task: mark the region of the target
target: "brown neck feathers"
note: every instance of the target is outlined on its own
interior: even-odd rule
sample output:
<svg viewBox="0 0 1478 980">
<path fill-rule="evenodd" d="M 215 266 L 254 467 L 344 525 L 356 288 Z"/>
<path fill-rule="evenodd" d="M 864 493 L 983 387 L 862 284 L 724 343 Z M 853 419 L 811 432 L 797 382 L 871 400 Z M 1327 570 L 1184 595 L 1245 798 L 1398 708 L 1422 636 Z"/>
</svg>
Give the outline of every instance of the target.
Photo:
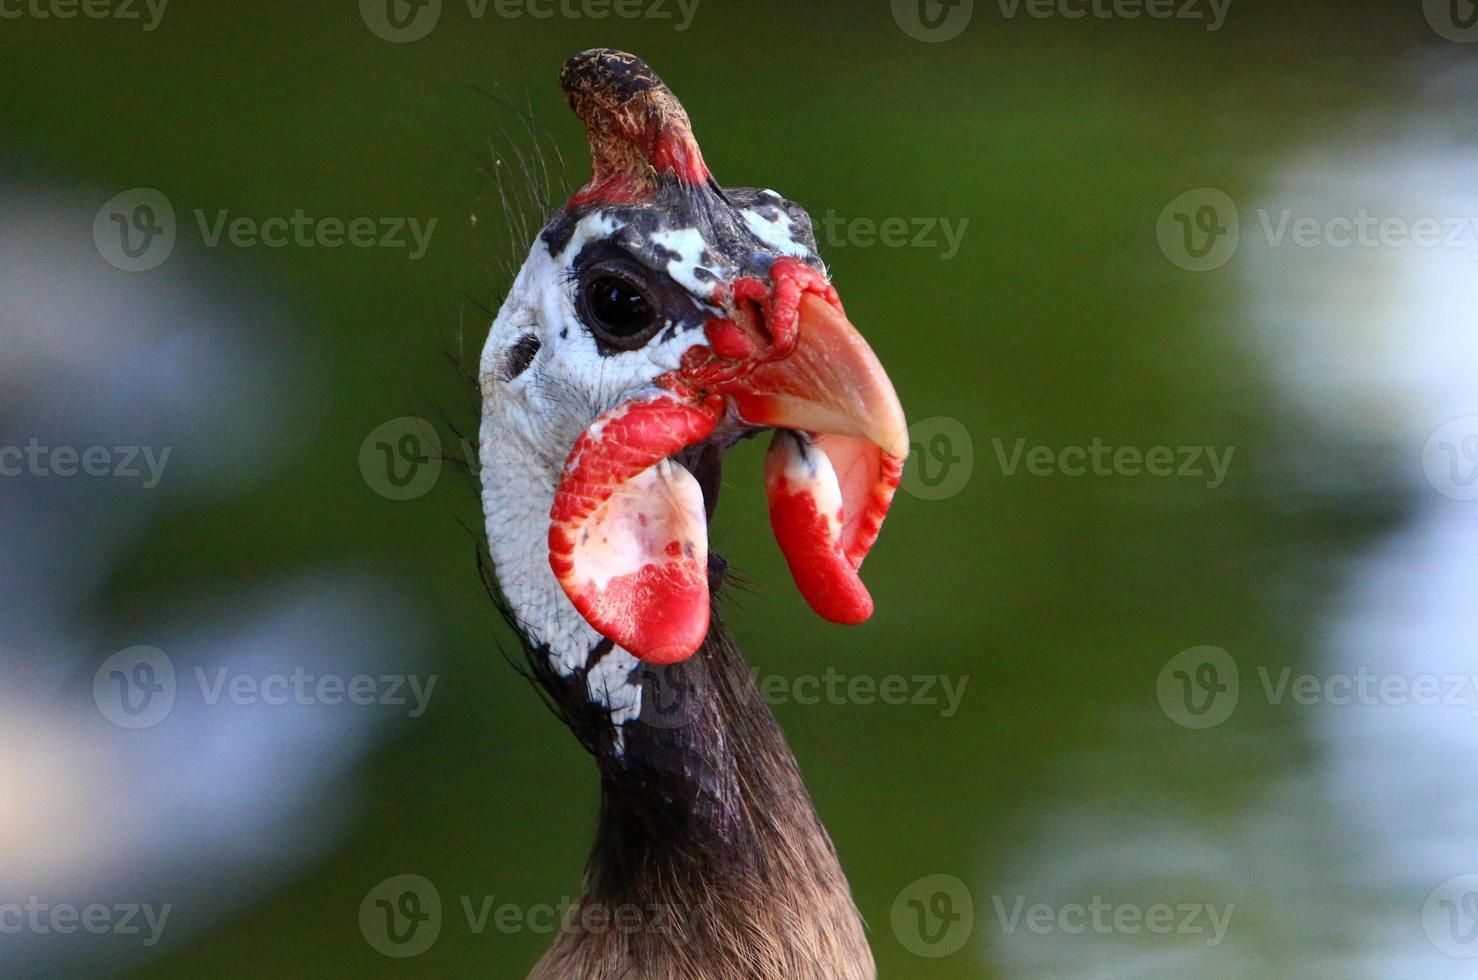
<svg viewBox="0 0 1478 980">
<path fill-rule="evenodd" d="M 627 726 L 623 752 L 601 754 L 602 804 L 596 842 L 587 869 L 586 894 L 555 943 L 531 975 L 531 980 L 699 980 L 872 980 L 877 973 L 832 842 L 819 821 L 784 736 L 716 614 L 704 647 L 685 664 L 649 670 L 644 684 L 642 721 Z"/>
</svg>

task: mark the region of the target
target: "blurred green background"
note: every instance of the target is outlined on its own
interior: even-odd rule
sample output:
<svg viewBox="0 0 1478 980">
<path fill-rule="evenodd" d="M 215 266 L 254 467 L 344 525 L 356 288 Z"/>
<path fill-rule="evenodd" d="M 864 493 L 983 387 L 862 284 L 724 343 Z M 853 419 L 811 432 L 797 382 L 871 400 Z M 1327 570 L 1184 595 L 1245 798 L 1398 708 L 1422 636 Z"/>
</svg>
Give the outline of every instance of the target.
<svg viewBox="0 0 1478 980">
<path fill-rule="evenodd" d="M 1245 258 L 1199 276 L 1167 262 L 1155 239 L 1161 209 L 1184 190 L 1214 185 L 1241 202 L 1258 198 L 1290 158 L 1327 142 L 1380 140 L 1425 94 L 1412 60 L 1447 49 L 1415 3 L 1234 3 L 1220 31 L 1181 21 L 1007 18 L 983 1 L 959 38 L 926 44 L 901 31 L 886 3 L 701 1 L 687 31 L 663 20 L 475 16 L 449 0 L 434 31 L 411 44 L 377 38 L 353 3 L 170 2 L 156 31 L 111 21 L 18 19 L 0 22 L 0 127 L 11 166 L 97 202 L 137 185 L 165 192 L 181 217 L 178 249 L 290 309 L 315 352 L 292 458 L 264 484 L 217 506 L 179 509 L 155 525 L 107 587 L 109 616 L 147 616 L 158 595 L 205 590 L 332 559 L 385 571 L 424 605 L 440 682 L 431 710 L 363 764 L 366 804 L 333 856 L 267 889 L 248 912 L 189 936 L 131 974 L 148 978 L 237 976 L 524 976 L 551 937 L 468 929 L 456 896 L 529 906 L 577 895 L 598 801 L 593 766 L 498 652 L 511 638 L 481 589 L 468 530 L 481 520 L 466 481 L 449 465 L 432 493 L 412 501 L 387 501 L 360 478 L 357 453 L 371 429 L 399 415 L 472 422 L 473 398 L 445 351 L 476 352 L 522 240 L 510 243 L 491 176 L 500 131 L 522 141 L 518 104 L 559 149 L 576 184 L 587 162 L 582 134 L 554 84 L 562 60 L 587 46 L 618 46 L 646 57 L 682 98 L 720 182 L 775 188 L 824 217 L 968 220 L 959 250 L 822 240 L 822 250 L 850 312 L 886 364 L 911 420 L 950 418 L 971 438 L 970 478 L 947 500 L 901 494 L 866 572 L 879 611 L 868 625 L 846 630 L 815 619 L 793 588 L 766 526 L 757 450 L 734 452 L 713 540 L 752 584 L 726 601 L 741 646 L 761 673 L 968 676 L 958 714 L 923 705 L 781 704 L 775 706 L 848 872 L 884 977 L 1396 975 L 1358 954 L 1367 939 L 1336 927 L 1309 927 L 1294 909 L 1361 903 L 1420 935 L 1421 897 L 1344 874 L 1342 803 L 1309 774 L 1323 751 L 1309 714 L 1245 697 L 1234 722 L 1200 733 L 1174 725 L 1156 703 L 1156 676 L 1176 652 L 1207 643 L 1233 651 L 1246 674 L 1259 665 L 1307 670 L 1350 558 L 1403 520 L 1418 493 L 1397 476 L 1414 450 L 1379 428 L 1333 430 L 1284 394 L 1255 331 L 1257 266 Z M 1201 936 L 1086 938 L 1039 957 L 1028 933 L 1006 934 L 991 897 L 1086 901 L 1094 894 L 1237 903 L 1231 942 L 1209 949 Z M 250 215 L 413 216 L 438 220 L 425 258 L 379 248 L 203 248 L 192 210 Z M 1227 480 L 1005 475 L 992 442 L 1086 446 L 1096 437 L 1111 445 L 1236 447 Z M 385 958 L 360 936 L 358 904 L 375 882 L 406 872 L 435 881 L 448 915 L 434 948 L 411 960 Z M 890 923 L 894 899 L 913 881 L 931 873 L 959 877 L 975 897 L 974 932 L 961 950 L 935 959 L 912 953 Z M 1291 795 L 1272 842 L 1252 829 L 1273 786 Z M 1313 877 L 1292 891 L 1273 871 L 1292 862 Z M 1174 815 L 1174 833 L 1123 837 Z M 1126 945 L 1147 950 L 1152 966 L 1117 959 Z"/>
</svg>

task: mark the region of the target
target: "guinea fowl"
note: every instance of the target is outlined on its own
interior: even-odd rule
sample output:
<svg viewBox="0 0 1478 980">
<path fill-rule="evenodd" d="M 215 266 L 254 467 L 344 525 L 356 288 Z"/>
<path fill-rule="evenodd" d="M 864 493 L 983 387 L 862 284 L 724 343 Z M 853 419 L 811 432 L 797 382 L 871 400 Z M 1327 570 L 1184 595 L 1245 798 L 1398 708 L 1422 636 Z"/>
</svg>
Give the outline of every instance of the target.
<svg viewBox="0 0 1478 980">
<path fill-rule="evenodd" d="M 707 170 L 683 107 L 644 61 L 602 48 L 575 56 L 561 70 L 561 86 L 589 133 L 593 175 L 539 233 L 493 325 L 480 361 L 482 494 L 490 552 L 501 605 L 522 637 L 535 679 L 598 764 L 603 798 L 583 898 L 531 978 L 852 980 L 877 976 L 848 884 L 781 731 L 711 604 L 726 567 L 708 548 L 707 526 L 716 505 L 722 452 L 744 436 L 773 430 L 764 471 L 772 528 L 800 592 L 817 613 L 835 622 L 859 623 L 873 608 L 857 569 L 873 544 L 898 482 L 908 445 L 904 417 L 890 382 L 829 284 L 805 210 L 769 190 L 721 188 Z"/>
</svg>

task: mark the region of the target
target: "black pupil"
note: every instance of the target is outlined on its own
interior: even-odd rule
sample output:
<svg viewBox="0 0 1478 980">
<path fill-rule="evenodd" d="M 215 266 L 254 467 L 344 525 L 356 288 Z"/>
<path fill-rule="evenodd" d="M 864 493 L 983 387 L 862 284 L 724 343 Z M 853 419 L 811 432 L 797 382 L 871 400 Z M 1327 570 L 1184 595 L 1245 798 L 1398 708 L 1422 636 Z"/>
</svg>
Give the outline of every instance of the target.
<svg viewBox="0 0 1478 980">
<path fill-rule="evenodd" d="M 588 283 L 586 296 L 589 311 L 598 320 L 601 327 L 615 336 L 630 336 L 641 332 L 652 324 L 654 313 L 648 299 L 634 286 L 623 278 L 602 274 Z"/>
</svg>

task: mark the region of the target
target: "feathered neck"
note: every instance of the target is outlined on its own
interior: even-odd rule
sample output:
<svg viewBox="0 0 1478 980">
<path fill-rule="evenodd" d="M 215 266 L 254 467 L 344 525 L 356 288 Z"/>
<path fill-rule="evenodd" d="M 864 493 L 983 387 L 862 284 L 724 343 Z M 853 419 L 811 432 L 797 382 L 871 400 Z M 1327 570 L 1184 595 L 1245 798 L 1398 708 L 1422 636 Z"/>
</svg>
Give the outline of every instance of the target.
<svg viewBox="0 0 1478 980">
<path fill-rule="evenodd" d="M 783 733 L 763 700 L 744 661 L 716 615 L 704 646 L 686 663 L 665 668 L 644 668 L 642 721 L 627 726 L 624 752 L 597 754 L 602 784 L 600 819 L 579 911 L 531 976 L 531 980 L 550 978 L 770 978 L 792 980 L 865 980 L 877 976 L 857 912 L 833 846 L 815 812 Z"/>
</svg>

